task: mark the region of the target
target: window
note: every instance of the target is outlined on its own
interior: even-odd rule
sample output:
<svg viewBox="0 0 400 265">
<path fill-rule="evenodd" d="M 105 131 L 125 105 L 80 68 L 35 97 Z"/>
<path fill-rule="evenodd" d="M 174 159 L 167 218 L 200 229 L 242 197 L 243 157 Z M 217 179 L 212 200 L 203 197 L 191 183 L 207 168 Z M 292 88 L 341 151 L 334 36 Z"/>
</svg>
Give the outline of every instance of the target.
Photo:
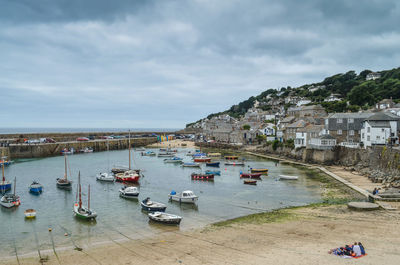
<svg viewBox="0 0 400 265">
<path fill-rule="evenodd" d="M 325 119 L 325 125 L 328 125 L 329 123 L 329 119 Z"/>
<path fill-rule="evenodd" d="M 362 139 L 366 138 L 365 137 L 365 134 L 363 132 L 362 134 Z"/>
<path fill-rule="evenodd" d="M 348 123 L 354 123 L 354 119 L 353 118 L 349 118 L 348 121 Z"/>
<path fill-rule="evenodd" d="M 367 141 L 370 141 L 370 136 L 368 134 L 367 138 Z"/>
<path fill-rule="evenodd" d="M 370 133 L 370 127 L 367 127 L 367 132 Z"/>
<path fill-rule="evenodd" d="M 384 132 L 384 129 L 382 127 L 381 131 Z"/>
<path fill-rule="evenodd" d="M 380 136 L 376 136 L 376 140 L 380 140 Z"/>
<path fill-rule="evenodd" d="M 342 118 L 338 118 L 337 121 L 337 123 L 343 123 L 343 119 Z"/>
<path fill-rule="evenodd" d="M 349 135 L 353 136 L 354 134 L 354 130 L 350 130 L 349 133 Z"/>
<path fill-rule="evenodd" d="M 338 135 L 342 135 L 342 130 L 338 130 L 337 133 Z"/>
</svg>

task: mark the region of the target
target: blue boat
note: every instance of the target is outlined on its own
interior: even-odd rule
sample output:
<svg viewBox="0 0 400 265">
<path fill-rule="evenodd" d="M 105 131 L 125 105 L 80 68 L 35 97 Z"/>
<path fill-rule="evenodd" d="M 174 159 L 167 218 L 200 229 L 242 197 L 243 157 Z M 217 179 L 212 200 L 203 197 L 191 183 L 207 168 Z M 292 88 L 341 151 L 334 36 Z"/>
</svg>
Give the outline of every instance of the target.
<svg viewBox="0 0 400 265">
<path fill-rule="evenodd" d="M 191 156 L 195 157 L 199 157 L 206 156 L 208 155 L 205 153 L 196 153 Z"/>
<path fill-rule="evenodd" d="M 208 162 L 207 161 L 206 166 L 213 167 L 219 167 L 220 163 L 221 162 Z"/>
<path fill-rule="evenodd" d="M 11 189 L 11 184 L 12 186 L 11 182 L 6 180 L 5 178 L 4 171 L 4 167 L 2 167 L 2 180 L 0 182 L 0 193 L 4 193 Z"/>
<path fill-rule="evenodd" d="M 43 186 L 39 183 L 35 181 L 33 181 L 33 183 L 29 186 L 30 192 L 30 193 L 38 195 L 41 194 L 43 190 Z"/>
<path fill-rule="evenodd" d="M 166 206 L 167 205 L 157 202 L 152 202 L 148 196 L 145 200 L 141 201 L 141 204 L 142 210 L 146 211 L 155 212 L 165 212 Z"/>
<path fill-rule="evenodd" d="M 215 175 L 220 175 L 221 173 L 221 171 L 219 170 L 207 170 L 206 169 L 205 174 L 210 175 L 210 174 Z"/>
</svg>

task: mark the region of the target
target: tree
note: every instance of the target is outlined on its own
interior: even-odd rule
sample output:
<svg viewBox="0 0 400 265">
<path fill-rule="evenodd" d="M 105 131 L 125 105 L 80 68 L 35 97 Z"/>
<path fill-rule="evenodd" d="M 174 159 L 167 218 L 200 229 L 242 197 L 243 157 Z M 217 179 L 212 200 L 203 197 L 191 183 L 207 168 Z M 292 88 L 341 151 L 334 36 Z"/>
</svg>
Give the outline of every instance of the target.
<svg viewBox="0 0 400 265">
<path fill-rule="evenodd" d="M 250 130 L 251 126 L 247 124 L 245 124 L 245 126 L 244 124 L 242 128 L 245 130 Z"/>
<path fill-rule="evenodd" d="M 376 90 L 377 86 L 375 82 L 371 80 L 371 81 L 364 82 L 360 85 L 353 87 L 349 94 L 348 95 L 349 100 L 352 105 L 357 105 L 361 106 L 365 104 L 372 105 L 376 102 L 375 98 L 373 94 L 374 91 Z"/>
</svg>

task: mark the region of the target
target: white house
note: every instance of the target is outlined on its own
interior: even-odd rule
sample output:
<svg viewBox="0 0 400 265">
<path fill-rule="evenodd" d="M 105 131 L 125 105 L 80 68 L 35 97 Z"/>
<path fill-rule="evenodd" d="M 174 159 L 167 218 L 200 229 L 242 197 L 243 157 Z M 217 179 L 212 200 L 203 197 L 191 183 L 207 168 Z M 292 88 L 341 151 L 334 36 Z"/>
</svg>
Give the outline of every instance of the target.
<svg viewBox="0 0 400 265">
<path fill-rule="evenodd" d="M 336 94 L 332 94 L 323 100 L 326 102 L 332 102 L 339 101 L 342 99 L 337 96 L 340 96 Z"/>
<path fill-rule="evenodd" d="M 318 137 L 312 138 L 311 137 L 311 142 L 310 147 L 316 149 L 323 149 L 321 150 L 332 149 L 336 144 L 336 139 L 332 136 L 328 134 L 326 134 Z"/>
<path fill-rule="evenodd" d="M 302 99 L 298 101 L 296 105 L 297 107 L 311 103 L 312 101 L 308 99 Z"/>
<path fill-rule="evenodd" d="M 370 147 L 373 145 L 381 145 L 398 143 L 398 127 L 400 118 L 395 115 L 388 113 L 379 112 L 367 119 L 363 121 L 363 126 L 361 130 L 361 141 L 365 147 Z"/>
<path fill-rule="evenodd" d="M 260 129 L 260 133 L 267 136 L 274 136 L 276 131 L 275 129 L 275 125 L 271 123 L 266 123 L 268 124 L 264 124 L 266 125 L 261 128 L 263 129 Z"/>
<path fill-rule="evenodd" d="M 370 73 L 366 76 L 366 80 L 368 81 L 371 80 L 375 80 L 380 78 L 381 76 L 381 74 L 376 72 L 372 72 Z"/>
<path fill-rule="evenodd" d="M 295 148 L 306 147 L 307 139 L 307 134 L 304 130 L 300 130 L 302 131 L 296 132 L 296 137 L 294 141 Z"/>
<path fill-rule="evenodd" d="M 375 108 L 379 110 L 382 110 L 391 108 L 395 105 L 394 104 L 391 98 L 389 99 L 384 99 L 377 103 L 376 104 Z"/>
</svg>

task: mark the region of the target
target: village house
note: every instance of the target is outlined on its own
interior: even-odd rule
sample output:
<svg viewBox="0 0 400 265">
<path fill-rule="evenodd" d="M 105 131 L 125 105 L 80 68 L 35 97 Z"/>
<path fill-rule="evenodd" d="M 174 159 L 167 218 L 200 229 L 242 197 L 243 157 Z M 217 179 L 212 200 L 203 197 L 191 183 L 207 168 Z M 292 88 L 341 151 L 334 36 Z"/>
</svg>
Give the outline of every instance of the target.
<svg viewBox="0 0 400 265">
<path fill-rule="evenodd" d="M 297 118 L 300 117 L 300 113 L 301 107 L 289 107 L 287 111 L 288 116 L 292 116 Z"/>
<path fill-rule="evenodd" d="M 332 136 L 328 134 L 323 134 L 323 135 L 313 138 L 311 138 L 309 148 L 315 149 L 326 150 L 331 150 L 337 144 L 336 139 Z"/>
<path fill-rule="evenodd" d="M 340 101 L 341 99 L 339 94 L 332 94 L 323 100 L 326 102 L 331 102 Z"/>
<path fill-rule="evenodd" d="M 298 107 L 305 105 L 306 105 L 312 102 L 311 100 L 302 98 L 302 99 L 299 100 L 296 105 Z"/>
<path fill-rule="evenodd" d="M 284 139 L 286 140 L 293 139 L 293 141 L 296 137 L 296 132 L 303 128 L 307 125 L 307 122 L 303 120 L 298 120 L 286 126 L 284 135 Z"/>
<path fill-rule="evenodd" d="M 320 90 L 320 89 L 324 89 L 325 87 L 325 85 L 317 86 L 311 85 L 313 86 L 311 86 L 307 89 L 311 92 L 314 92 Z"/>
<path fill-rule="evenodd" d="M 309 124 L 303 128 L 301 128 L 296 132 L 296 136 L 295 141 L 294 143 L 296 148 L 303 147 L 307 147 L 308 149 L 311 143 L 311 139 L 319 137 L 323 133 L 324 129 L 324 125 L 319 125 Z"/>
<path fill-rule="evenodd" d="M 399 125 L 400 121 L 400 117 L 389 113 L 380 112 L 375 114 L 364 120 L 362 129 L 361 130 L 361 141 L 364 147 L 370 147 L 374 145 L 378 145 L 395 144 L 399 142 L 398 135 Z"/>
<path fill-rule="evenodd" d="M 326 117 L 327 115 L 326 111 L 325 110 L 322 106 L 318 104 L 319 105 L 302 106 L 299 112 L 299 116 L 300 118 L 305 117 L 310 117 L 317 118 Z"/>
<path fill-rule="evenodd" d="M 389 99 L 384 99 L 379 102 L 375 105 L 375 108 L 378 110 L 382 110 L 391 108 L 395 105 L 394 104 L 391 98 Z"/>
<path fill-rule="evenodd" d="M 381 74 L 376 72 L 372 72 L 368 74 L 367 73 L 366 80 L 366 81 L 379 79 L 381 76 Z"/>
</svg>

